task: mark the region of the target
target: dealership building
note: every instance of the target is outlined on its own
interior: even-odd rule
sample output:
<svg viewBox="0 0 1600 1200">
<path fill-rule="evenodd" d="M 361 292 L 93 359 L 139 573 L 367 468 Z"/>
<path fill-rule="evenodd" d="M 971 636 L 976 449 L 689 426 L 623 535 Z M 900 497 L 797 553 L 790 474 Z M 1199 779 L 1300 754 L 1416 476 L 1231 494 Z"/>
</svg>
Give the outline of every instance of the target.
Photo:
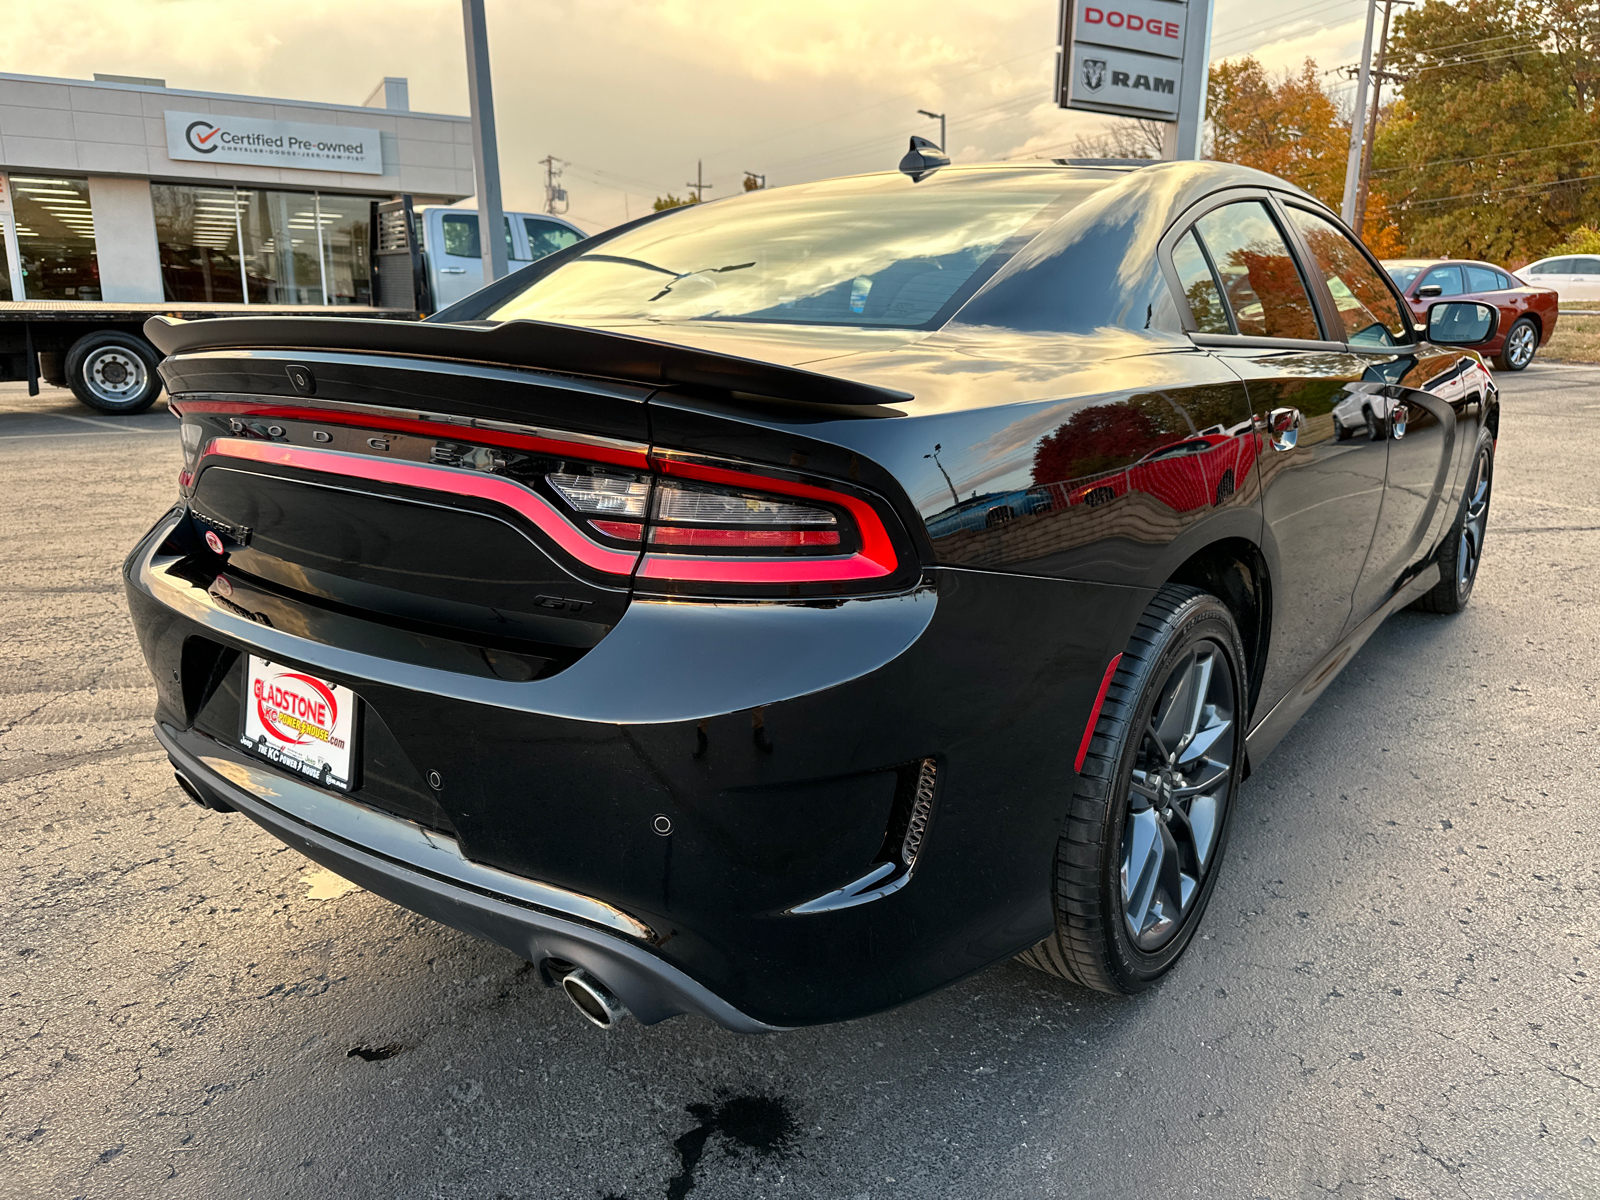
<svg viewBox="0 0 1600 1200">
<path fill-rule="evenodd" d="M 99 75 L 87 81 L 0 74 L 0 300 L 244 303 L 282 305 L 367 305 L 371 297 L 370 225 L 373 202 L 409 193 L 417 205 L 454 203 L 475 191 L 468 117 L 410 112 L 405 79 L 382 80 L 365 105 L 336 105 L 172 89 L 161 80 Z"/>
</svg>

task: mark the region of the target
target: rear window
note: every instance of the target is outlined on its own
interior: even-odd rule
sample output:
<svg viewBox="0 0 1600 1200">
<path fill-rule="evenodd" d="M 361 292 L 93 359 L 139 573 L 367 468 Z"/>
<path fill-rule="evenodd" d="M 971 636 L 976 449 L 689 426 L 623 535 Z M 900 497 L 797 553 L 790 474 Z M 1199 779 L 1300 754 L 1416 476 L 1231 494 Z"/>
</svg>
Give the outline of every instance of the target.
<svg viewBox="0 0 1600 1200">
<path fill-rule="evenodd" d="M 1467 281 L 1467 291 L 1471 293 L 1479 293 L 1500 290 L 1503 286 L 1499 273 L 1489 268 L 1473 266 L 1465 266 Z"/>
<path fill-rule="evenodd" d="M 1415 265 L 1398 265 L 1384 264 L 1386 271 L 1399 289 L 1405 291 L 1416 277 L 1422 267 Z"/>
<path fill-rule="evenodd" d="M 489 320 L 533 319 L 560 322 L 721 320 L 857 326 L 922 327 L 954 301 L 963 300 L 1038 230 L 1110 181 L 1037 170 L 1010 172 L 941 172 L 916 183 L 898 173 L 835 180 L 763 191 L 682 210 L 600 243 L 532 283 L 528 288 L 484 315 Z"/>
</svg>

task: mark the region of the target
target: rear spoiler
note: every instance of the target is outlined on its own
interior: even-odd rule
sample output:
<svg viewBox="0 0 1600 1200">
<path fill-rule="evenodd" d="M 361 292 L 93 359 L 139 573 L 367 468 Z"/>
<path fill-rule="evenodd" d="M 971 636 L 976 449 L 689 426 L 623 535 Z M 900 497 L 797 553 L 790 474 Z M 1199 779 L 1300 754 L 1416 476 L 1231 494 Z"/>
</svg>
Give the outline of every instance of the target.
<svg viewBox="0 0 1600 1200">
<path fill-rule="evenodd" d="M 184 320 L 155 315 L 145 322 L 144 335 L 166 355 L 205 350 L 272 348 L 383 353 L 544 369 L 656 385 L 694 385 L 793 401 L 860 406 L 904 403 L 914 398 L 910 393 L 786 366 L 619 333 L 522 319 L 490 325 L 416 323 L 364 318 L 254 317 Z"/>
</svg>

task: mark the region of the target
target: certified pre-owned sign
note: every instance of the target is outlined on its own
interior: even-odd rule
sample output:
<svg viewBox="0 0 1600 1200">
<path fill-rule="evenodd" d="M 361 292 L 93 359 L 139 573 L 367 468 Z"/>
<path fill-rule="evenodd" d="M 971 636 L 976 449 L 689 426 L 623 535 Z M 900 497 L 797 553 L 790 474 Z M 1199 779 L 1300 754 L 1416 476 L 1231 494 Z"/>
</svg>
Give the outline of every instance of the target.
<svg viewBox="0 0 1600 1200">
<path fill-rule="evenodd" d="M 169 157 L 175 159 L 382 175 L 383 171 L 380 135 L 376 129 L 167 111 L 165 119 Z"/>
</svg>

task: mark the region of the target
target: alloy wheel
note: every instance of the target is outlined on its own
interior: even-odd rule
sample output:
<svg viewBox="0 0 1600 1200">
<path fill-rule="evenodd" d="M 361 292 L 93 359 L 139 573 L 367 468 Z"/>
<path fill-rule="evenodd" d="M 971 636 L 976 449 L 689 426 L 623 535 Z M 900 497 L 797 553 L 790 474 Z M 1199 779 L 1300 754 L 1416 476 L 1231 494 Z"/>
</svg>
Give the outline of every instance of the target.
<svg viewBox="0 0 1600 1200">
<path fill-rule="evenodd" d="M 1519 324 L 1510 332 L 1506 354 L 1512 365 L 1520 370 L 1532 360 L 1536 345 L 1535 333 L 1531 325 L 1524 322 Z"/>
<path fill-rule="evenodd" d="M 1468 488 L 1466 508 L 1463 515 L 1456 563 L 1458 590 L 1463 593 L 1471 588 L 1481 559 L 1486 528 L 1492 473 L 1492 447 L 1484 444 L 1479 451 Z"/>
<path fill-rule="evenodd" d="M 1214 641 L 1198 642 L 1167 676 L 1138 747 L 1129 786 L 1120 875 L 1124 919 L 1131 942 L 1145 953 L 1157 951 L 1174 937 L 1190 911 L 1214 858 L 1229 796 L 1236 735 L 1234 678 L 1225 654 Z"/>
</svg>

